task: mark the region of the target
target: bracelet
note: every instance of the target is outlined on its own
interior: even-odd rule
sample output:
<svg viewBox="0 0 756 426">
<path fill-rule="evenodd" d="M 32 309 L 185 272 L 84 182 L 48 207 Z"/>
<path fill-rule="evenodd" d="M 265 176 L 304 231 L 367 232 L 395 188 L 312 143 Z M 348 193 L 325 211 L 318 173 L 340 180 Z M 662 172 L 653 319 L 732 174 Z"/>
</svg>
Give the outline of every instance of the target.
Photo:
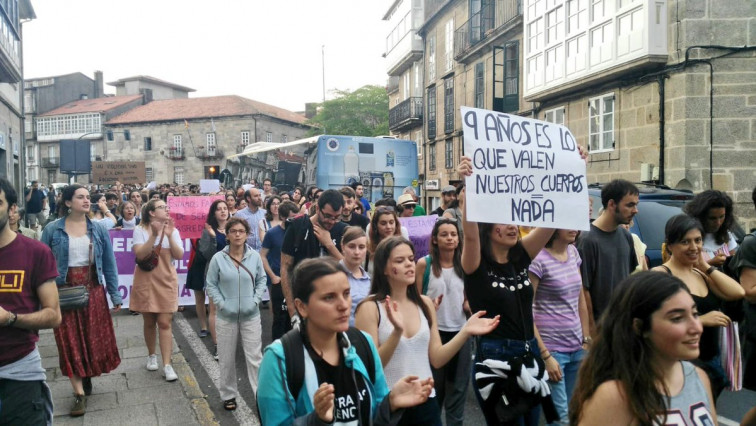
<svg viewBox="0 0 756 426">
<path fill-rule="evenodd" d="M 16 322 L 17 318 L 17 314 L 8 311 L 8 317 L 7 321 L 2 325 L 5 327 L 11 327 Z"/>
<path fill-rule="evenodd" d="M 552 356 L 549 352 L 548 356 L 544 357 L 543 360 L 544 361 L 545 361 L 552 357 Z"/>
<path fill-rule="evenodd" d="M 714 266 L 711 266 L 705 271 L 706 275 L 711 275 L 713 272 L 717 270 L 718 269 Z"/>
</svg>

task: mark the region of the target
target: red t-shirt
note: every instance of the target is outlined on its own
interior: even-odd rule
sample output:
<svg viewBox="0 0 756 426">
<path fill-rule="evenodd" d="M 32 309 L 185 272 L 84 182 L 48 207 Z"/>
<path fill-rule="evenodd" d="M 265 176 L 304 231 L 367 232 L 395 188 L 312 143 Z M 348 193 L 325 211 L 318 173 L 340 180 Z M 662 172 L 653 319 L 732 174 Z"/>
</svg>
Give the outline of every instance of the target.
<svg viewBox="0 0 756 426">
<path fill-rule="evenodd" d="M 37 293 L 38 287 L 47 281 L 58 277 L 56 261 L 49 247 L 42 243 L 19 234 L 11 243 L 0 249 L 0 304 L 5 310 L 18 314 L 26 314 L 40 310 L 40 303 Z M 27 330 L 14 327 L 0 327 L 0 366 L 4 366 L 22 358 L 34 350 L 38 337 L 37 330 Z"/>
</svg>

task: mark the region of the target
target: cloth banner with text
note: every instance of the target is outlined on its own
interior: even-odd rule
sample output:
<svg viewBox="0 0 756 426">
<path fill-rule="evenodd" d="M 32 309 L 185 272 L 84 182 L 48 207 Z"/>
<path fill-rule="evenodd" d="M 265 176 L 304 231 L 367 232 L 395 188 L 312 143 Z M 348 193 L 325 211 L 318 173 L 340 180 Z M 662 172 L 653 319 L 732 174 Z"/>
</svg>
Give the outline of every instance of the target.
<svg viewBox="0 0 756 426">
<path fill-rule="evenodd" d="M 473 174 L 466 178 L 466 214 L 468 219 L 475 222 L 512 224 L 564 229 L 589 230 L 589 201 L 586 174 L 586 164 L 579 154 L 575 138 L 565 126 L 543 121 L 487 110 L 465 107 L 461 107 L 465 155 L 472 159 Z"/>
<path fill-rule="evenodd" d="M 182 238 L 200 238 L 202 233 L 211 204 L 216 200 L 224 200 L 224 195 L 215 195 L 213 196 L 202 196 L 178 197 L 170 196 L 167 200 L 167 204 L 170 210 L 170 214 L 175 223 L 175 227 L 179 232 Z"/>
</svg>

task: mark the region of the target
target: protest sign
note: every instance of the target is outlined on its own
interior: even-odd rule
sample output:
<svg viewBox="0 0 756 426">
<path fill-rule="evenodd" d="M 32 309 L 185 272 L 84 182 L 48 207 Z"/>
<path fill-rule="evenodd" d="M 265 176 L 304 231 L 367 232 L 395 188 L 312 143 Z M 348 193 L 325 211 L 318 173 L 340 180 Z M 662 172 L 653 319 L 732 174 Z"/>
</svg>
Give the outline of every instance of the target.
<svg viewBox="0 0 756 426">
<path fill-rule="evenodd" d="M 400 217 L 399 220 L 401 226 L 407 229 L 410 239 L 415 248 L 415 259 L 419 259 L 429 253 L 430 249 L 430 239 L 432 230 L 439 216 L 435 215 L 408 217 Z"/>
<path fill-rule="evenodd" d="M 466 212 L 468 220 L 487 223 L 500 223 L 568 229 L 589 230 L 589 211 L 585 162 L 580 157 L 575 138 L 566 127 L 552 123 L 486 110 L 461 107 L 465 155 L 472 159 L 473 175 L 466 178 Z"/>
<path fill-rule="evenodd" d="M 97 184 L 113 184 L 117 181 L 123 184 L 140 184 L 146 182 L 145 162 L 117 161 L 94 161 L 92 164 L 92 183 Z"/>
<path fill-rule="evenodd" d="M 175 226 L 182 238 L 200 238 L 203 231 L 209 209 L 213 201 L 225 199 L 223 195 L 213 195 L 215 196 L 168 197 L 167 204 L 170 210 L 170 215 L 174 220 Z"/>
<path fill-rule="evenodd" d="M 123 300 L 122 308 L 128 308 L 133 281 L 133 276 L 136 266 L 134 253 L 132 252 L 133 230 L 110 230 L 109 233 L 115 257 L 118 274 L 118 290 Z M 188 305 L 193 306 L 195 302 L 194 296 L 190 290 L 186 288 L 186 277 L 190 255 L 191 244 L 188 237 L 181 235 L 184 252 L 184 257 L 180 260 L 174 260 L 173 264 L 177 271 L 178 277 L 178 289 L 179 297 L 178 304 L 181 306 Z"/>
<path fill-rule="evenodd" d="M 217 179 L 201 179 L 199 183 L 200 189 L 200 193 L 208 194 L 212 193 L 216 193 L 220 191 L 220 181 Z"/>
</svg>

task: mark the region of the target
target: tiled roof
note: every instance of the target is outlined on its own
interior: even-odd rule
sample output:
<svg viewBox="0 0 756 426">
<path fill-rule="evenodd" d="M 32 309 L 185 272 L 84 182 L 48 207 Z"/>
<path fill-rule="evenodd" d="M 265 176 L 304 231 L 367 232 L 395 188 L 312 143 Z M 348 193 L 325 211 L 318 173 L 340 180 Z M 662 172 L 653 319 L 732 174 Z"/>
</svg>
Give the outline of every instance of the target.
<svg viewBox="0 0 756 426">
<path fill-rule="evenodd" d="M 142 81 L 149 82 L 176 89 L 183 91 L 190 92 L 195 92 L 196 90 L 191 88 L 173 83 L 150 76 L 144 75 L 137 75 L 139 76 L 134 76 L 120 79 L 116 81 L 107 83 L 109 85 L 114 86 L 118 86 L 125 85 L 126 82 L 131 81 Z"/>
<path fill-rule="evenodd" d="M 77 114 L 91 112 L 98 112 L 103 113 L 141 99 L 143 95 L 130 95 L 126 96 L 113 96 L 101 98 L 77 100 L 66 104 L 60 107 L 39 115 L 42 116 L 51 116 L 69 114 Z"/>
<path fill-rule="evenodd" d="M 260 102 L 233 95 L 225 96 L 162 100 L 157 100 L 128 111 L 110 120 L 105 124 L 119 124 L 170 121 L 179 121 L 195 119 L 203 119 L 261 114 L 298 124 L 304 124 L 307 119 L 303 116 L 287 110 Z"/>
</svg>

